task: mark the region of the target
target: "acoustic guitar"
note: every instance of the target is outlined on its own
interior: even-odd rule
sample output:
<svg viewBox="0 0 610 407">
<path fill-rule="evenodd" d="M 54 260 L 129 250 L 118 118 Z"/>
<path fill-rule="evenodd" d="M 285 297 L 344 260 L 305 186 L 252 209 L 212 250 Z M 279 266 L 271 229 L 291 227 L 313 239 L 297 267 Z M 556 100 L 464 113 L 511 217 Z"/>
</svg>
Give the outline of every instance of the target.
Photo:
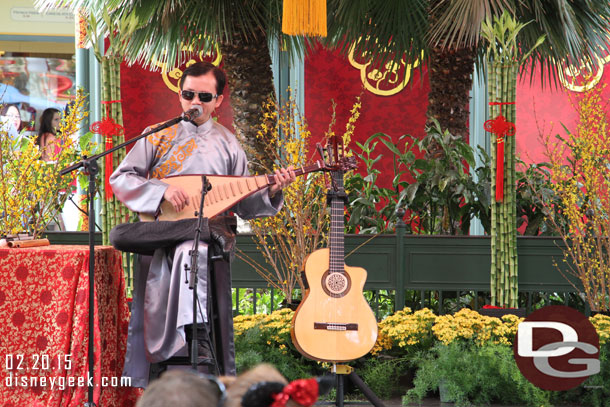
<svg viewBox="0 0 610 407">
<path fill-rule="evenodd" d="M 294 345 L 303 355 L 311 359 L 330 362 L 343 362 L 356 359 L 368 353 L 376 343 L 377 335 L 377 321 L 362 292 L 368 274 L 363 268 L 346 266 L 344 262 L 344 200 L 346 196 L 343 187 L 343 170 L 331 171 L 333 182 L 332 188 L 334 191 L 330 193 L 331 219 L 329 247 L 315 251 L 306 258 L 304 265 L 304 273 L 305 291 L 303 300 L 296 311 L 292 321 L 291 334 Z M 335 161 L 337 158 L 337 149 L 335 144 Z"/>
</svg>

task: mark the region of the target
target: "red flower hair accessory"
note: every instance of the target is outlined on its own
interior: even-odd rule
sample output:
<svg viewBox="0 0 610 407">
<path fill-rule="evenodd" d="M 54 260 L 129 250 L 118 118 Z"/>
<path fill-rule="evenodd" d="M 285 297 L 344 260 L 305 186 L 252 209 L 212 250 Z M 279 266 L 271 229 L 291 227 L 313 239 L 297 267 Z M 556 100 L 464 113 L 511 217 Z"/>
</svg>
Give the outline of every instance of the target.
<svg viewBox="0 0 610 407">
<path fill-rule="evenodd" d="M 300 405 L 306 407 L 310 407 L 317 401 L 319 394 L 319 390 L 318 381 L 314 378 L 309 379 L 302 379 L 296 380 L 290 383 L 283 388 L 282 392 L 272 395 L 274 401 L 271 405 L 271 407 L 285 407 L 289 399 L 291 399 Z"/>
</svg>

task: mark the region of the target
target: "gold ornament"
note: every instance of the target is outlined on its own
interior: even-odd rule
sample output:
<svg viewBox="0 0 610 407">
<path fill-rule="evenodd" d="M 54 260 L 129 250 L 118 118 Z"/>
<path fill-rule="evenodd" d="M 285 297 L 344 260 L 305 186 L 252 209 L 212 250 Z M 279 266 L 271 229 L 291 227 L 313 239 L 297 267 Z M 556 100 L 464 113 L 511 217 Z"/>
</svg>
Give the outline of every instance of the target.
<svg viewBox="0 0 610 407">
<path fill-rule="evenodd" d="M 411 76 L 412 69 L 418 67 L 421 59 L 417 59 L 413 64 L 407 64 L 404 57 L 398 62 L 391 61 L 387 62 L 381 67 L 375 67 L 368 55 L 355 55 L 355 45 L 352 45 L 348 58 L 351 65 L 360 70 L 361 80 L 365 88 L 372 93 L 382 96 L 391 96 L 403 90 L 409 81 Z"/>
</svg>

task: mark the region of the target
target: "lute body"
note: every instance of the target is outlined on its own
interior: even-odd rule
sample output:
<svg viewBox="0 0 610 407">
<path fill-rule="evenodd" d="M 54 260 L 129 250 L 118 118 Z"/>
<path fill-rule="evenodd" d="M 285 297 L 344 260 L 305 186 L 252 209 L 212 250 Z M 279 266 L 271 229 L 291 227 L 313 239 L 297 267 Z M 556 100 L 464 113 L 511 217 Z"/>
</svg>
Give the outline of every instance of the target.
<svg viewBox="0 0 610 407">
<path fill-rule="evenodd" d="M 204 206 L 204 217 L 211 218 L 226 211 L 242 200 L 266 187 L 275 183 L 275 175 L 244 176 L 207 175 L 207 180 L 212 186 L 206 195 Z M 156 220 L 173 221 L 196 217 L 202 192 L 202 175 L 179 175 L 161 179 L 165 184 L 182 187 L 189 195 L 189 204 L 181 211 L 177 213 L 169 202 L 163 201 L 160 206 L 160 213 L 155 217 L 148 214 L 139 213 L 141 221 L 152 221 Z M 325 168 L 322 162 L 318 161 L 312 165 L 295 169 L 295 175 L 303 175 L 310 172 L 324 170 Z"/>
</svg>

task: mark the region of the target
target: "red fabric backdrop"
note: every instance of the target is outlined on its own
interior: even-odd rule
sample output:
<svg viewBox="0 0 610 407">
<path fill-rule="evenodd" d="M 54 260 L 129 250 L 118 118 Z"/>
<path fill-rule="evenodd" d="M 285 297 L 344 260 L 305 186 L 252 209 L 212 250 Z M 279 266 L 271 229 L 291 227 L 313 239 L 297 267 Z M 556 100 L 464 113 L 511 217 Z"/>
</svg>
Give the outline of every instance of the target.
<svg viewBox="0 0 610 407">
<path fill-rule="evenodd" d="M 380 96 L 363 89 L 360 70 L 351 65 L 347 59 L 334 52 L 318 48 L 305 61 L 305 114 L 313 135 L 312 142 L 321 141 L 330 121 L 332 99 L 337 103 L 337 122 L 335 128 L 337 134 L 343 134 L 355 98 L 362 92 L 362 108 L 353 139 L 362 142 L 371 135 L 378 132 L 384 132 L 396 138 L 403 134 L 407 133 L 417 136 L 423 135 L 427 102 L 428 84 L 425 70 L 422 78 L 419 69 L 413 70 L 410 81 L 402 91 L 392 96 Z M 131 138 L 141 133 L 148 125 L 169 119 L 181 114 L 177 93 L 171 90 L 164 81 L 160 72 L 152 72 L 136 65 L 129 67 L 125 64 L 121 68 L 121 80 L 124 123 L 126 138 Z M 225 100 L 217 112 L 219 122 L 232 130 L 232 111 L 230 107 L 230 83 L 224 91 Z M 379 168 L 388 168 L 391 164 L 389 158 L 384 158 L 379 164 Z M 378 148 L 385 153 L 385 146 L 379 146 Z"/>
<path fill-rule="evenodd" d="M 428 78 L 425 70 L 421 73 L 419 69 L 412 70 L 411 78 L 405 88 L 391 96 L 381 96 L 363 88 L 360 70 L 349 63 L 348 59 L 335 52 L 318 47 L 305 61 L 305 113 L 312 135 L 312 142 L 321 141 L 329 126 L 332 112 L 332 99 L 337 103 L 337 119 L 334 130 L 337 135 L 343 134 L 353 104 L 362 92 L 361 116 L 356 123 L 353 140 L 362 142 L 375 133 L 383 132 L 395 139 L 404 134 L 409 134 L 419 137 L 423 136 L 428 102 L 427 96 L 429 91 Z M 392 165 L 387 148 L 379 143 L 377 150 L 385 155 L 376 166 L 379 170 L 392 172 Z M 359 162 L 359 170 L 364 171 L 363 164 Z M 352 148 L 359 150 L 353 143 Z M 365 73 L 370 77 L 370 70 Z"/>
<path fill-rule="evenodd" d="M 321 140 L 330 123 L 332 99 L 337 103 L 337 120 L 334 131 L 338 134 L 342 134 L 356 96 L 362 93 L 362 106 L 360 118 L 356 124 L 353 140 L 362 142 L 374 133 L 383 132 L 395 138 L 403 134 L 409 134 L 420 137 L 424 134 L 429 87 L 425 70 L 414 69 L 406 87 L 392 96 L 381 96 L 363 88 L 360 70 L 338 53 L 318 47 L 305 59 L 305 113 L 312 135 L 313 143 Z M 568 90 L 561 85 L 558 89 L 550 86 L 542 87 L 538 71 L 531 82 L 527 75 L 519 80 L 517 90 L 517 153 L 527 162 L 540 162 L 545 160 L 543 153 L 544 148 L 539 138 L 540 132 L 563 132 L 562 123 L 571 129 L 575 128 L 577 115 L 572 103 L 578 99 L 580 93 Z M 122 95 L 126 138 L 140 134 L 148 125 L 172 118 L 180 114 L 177 93 L 169 89 L 163 80 L 160 72 L 151 72 L 136 66 L 128 67 L 124 65 L 121 70 Z M 230 107 L 230 83 L 224 91 L 225 101 L 217 113 L 219 122 L 232 129 L 232 111 Z M 379 169 L 390 170 L 390 158 L 386 155 L 378 164 Z M 605 71 L 599 84 L 610 83 L 610 74 Z M 365 73 L 370 79 L 375 73 L 369 66 Z M 383 153 L 387 152 L 384 146 L 379 145 L 378 150 Z M 605 94 L 610 96 L 610 90 L 606 89 Z"/>
<path fill-rule="evenodd" d="M 517 86 L 517 116 L 516 131 L 517 153 L 526 162 L 535 163 L 547 161 L 544 154 L 545 149 L 540 136 L 548 134 L 554 135 L 558 134 L 565 135 L 564 124 L 570 131 L 575 132 L 578 122 L 578 114 L 575 108 L 583 93 L 567 89 L 563 84 L 557 87 L 547 84 L 542 84 L 539 71 L 535 71 L 532 82 L 529 75 L 522 77 Z M 603 89 L 603 100 L 610 101 L 610 89 L 606 86 L 610 81 L 610 66 L 607 65 L 597 86 Z M 610 107 L 606 106 L 606 111 L 610 113 Z"/>
</svg>

